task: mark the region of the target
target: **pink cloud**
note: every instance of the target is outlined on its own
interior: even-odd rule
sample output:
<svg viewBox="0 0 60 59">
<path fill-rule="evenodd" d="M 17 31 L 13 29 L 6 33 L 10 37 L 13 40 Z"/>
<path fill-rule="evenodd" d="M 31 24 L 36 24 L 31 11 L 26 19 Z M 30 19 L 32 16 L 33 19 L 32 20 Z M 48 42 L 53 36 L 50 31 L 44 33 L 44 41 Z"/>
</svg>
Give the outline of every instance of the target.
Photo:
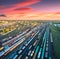
<svg viewBox="0 0 60 59">
<path fill-rule="evenodd" d="M 10 12 L 15 9 L 24 7 L 37 3 L 41 1 L 38 0 L 26 0 L 26 2 L 19 3 L 11 5 L 13 6 L 9 8 L 5 8 L 1 10 L 0 9 L 0 13 L 3 13 Z M 1 8 L 1 7 L 0 6 L 0 8 Z"/>
</svg>

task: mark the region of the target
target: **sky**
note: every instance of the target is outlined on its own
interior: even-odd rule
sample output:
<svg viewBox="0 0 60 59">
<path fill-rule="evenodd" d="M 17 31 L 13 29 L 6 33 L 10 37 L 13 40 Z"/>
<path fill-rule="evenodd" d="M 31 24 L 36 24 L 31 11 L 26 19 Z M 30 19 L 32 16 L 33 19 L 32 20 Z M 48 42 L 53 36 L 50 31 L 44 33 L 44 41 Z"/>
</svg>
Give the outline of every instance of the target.
<svg viewBox="0 0 60 59">
<path fill-rule="evenodd" d="M 0 20 L 60 20 L 60 0 L 0 0 Z"/>
</svg>

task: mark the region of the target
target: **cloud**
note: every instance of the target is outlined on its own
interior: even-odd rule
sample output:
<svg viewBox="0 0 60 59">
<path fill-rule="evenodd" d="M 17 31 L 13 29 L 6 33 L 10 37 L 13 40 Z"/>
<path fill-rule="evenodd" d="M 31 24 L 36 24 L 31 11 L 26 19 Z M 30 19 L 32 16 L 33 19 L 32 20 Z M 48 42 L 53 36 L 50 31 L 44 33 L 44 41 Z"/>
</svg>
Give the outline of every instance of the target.
<svg viewBox="0 0 60 59">
<path fill-rule="evenodd" d="M 0 6 L 0 10 L 2 8 L 4 8 L 4 6 Z"/>
<path fill-rule="evenodd" d="M 60 14 L 60 12 L 56 12 L 55 14 Z"/>
<path fill-rule="evenodd" d="M 6 17 L 6 15 L 2 14 L 0 14 L 0 17 Z"/>
<path fill-rule="evenodd" d="M 24 7 L 29 6 L 36 3 L 40 2 L 40 0 L 25 0 L 27 1 L 17 3 L 15 4 L 11 4 L 9 8 L 6 7 L 6 5 L 5 5 L 6 9 L 5 7 L 4 10 L 3 9 L 1 10 L 0 11 L 5 12 L 5 11 L 9 11 L 15 9 Z"/>
<path fill-rule="evenodd" d="M 19 11 L 24 10 L 31 10 L 33 8 L 17 8 L 13 10 L 21 10 Z"/>
</svg>

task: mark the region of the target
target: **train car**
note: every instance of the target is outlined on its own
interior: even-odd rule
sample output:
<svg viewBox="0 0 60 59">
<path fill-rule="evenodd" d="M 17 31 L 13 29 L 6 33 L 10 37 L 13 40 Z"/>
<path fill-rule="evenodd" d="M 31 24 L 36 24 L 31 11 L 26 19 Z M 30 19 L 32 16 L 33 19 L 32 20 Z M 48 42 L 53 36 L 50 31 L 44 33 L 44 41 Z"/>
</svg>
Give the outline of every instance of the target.
<svg viewBox="0 0 60 59">
<path fill-rule="evenodd" d="M 4 47 L 0 47 L 0 51 L 4 50 Z"/>
</svg>

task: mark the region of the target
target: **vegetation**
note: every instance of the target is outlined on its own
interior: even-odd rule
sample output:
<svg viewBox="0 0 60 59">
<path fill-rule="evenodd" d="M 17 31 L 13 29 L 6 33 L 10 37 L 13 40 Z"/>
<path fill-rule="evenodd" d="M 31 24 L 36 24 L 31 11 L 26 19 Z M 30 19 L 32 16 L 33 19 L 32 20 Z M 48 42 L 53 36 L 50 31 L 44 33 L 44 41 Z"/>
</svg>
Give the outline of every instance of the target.
<svg viewBox="0 0 60 59">
<path fill-rule="evenodd" d="M 56 58 L 56 59 L 60 59 L 60 30 L 59 32 L 60 28 L 59 26 L 59 28 L 55 26 L 53 26 L 52 24 L 51 29 L 53 36 L 53 38 L 54 50 Z"/>
</svg>

